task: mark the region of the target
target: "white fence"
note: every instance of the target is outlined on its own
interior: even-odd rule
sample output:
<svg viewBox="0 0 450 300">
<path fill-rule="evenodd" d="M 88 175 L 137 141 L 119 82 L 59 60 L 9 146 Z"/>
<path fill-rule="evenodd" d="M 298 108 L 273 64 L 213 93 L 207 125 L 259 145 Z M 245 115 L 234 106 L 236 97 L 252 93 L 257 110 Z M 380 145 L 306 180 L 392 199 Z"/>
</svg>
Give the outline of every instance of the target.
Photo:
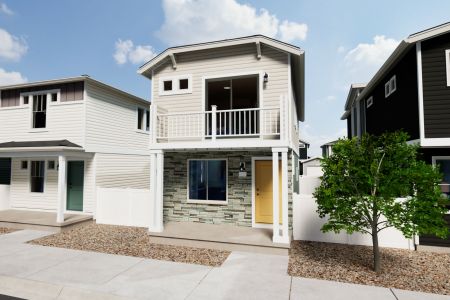
<svg viewBox="0 0 450 300">
<path fill-rule="evenodd" d="M 10 185 L 0 185 L 0 210 L 5 210 L 10 208 Z"/>
<path fill-rule="evenodd" d="M 337 243 L 361 245 L 365 245 L 372 246 L 371 236 L 368 234 L 355 233 L 350 235 L 343 231 L 337 234 L 332 232 L 324 233 L 320 230 L 323 225 L 326 221 L 326 218 L 322 219 L 318 216 L 317 209 L 317 204 L 312 194 L 316 188 L 320 184 L 320 180 L 319 176 L 300 176 L 300 195 L 294 194 L 293 205 L 293 235 L 295 240 L 302 240 Z M 404 237 L 401 232 L 393 228 L 389 228 L 380 232 L 379 237 L 379 246 L 386 247 L 407 249 L 414 250 L 414 245 L 413 241 Z"/>
<path fill-rule="evenodd" d="M 97 199 L 96 222 L 102 224 L 144 227 L 148 227 L 150 223 L 151 215 L 150 191 L 145 189 L 130 189 L 108 188 L 97 188 Z"/>
</svg>

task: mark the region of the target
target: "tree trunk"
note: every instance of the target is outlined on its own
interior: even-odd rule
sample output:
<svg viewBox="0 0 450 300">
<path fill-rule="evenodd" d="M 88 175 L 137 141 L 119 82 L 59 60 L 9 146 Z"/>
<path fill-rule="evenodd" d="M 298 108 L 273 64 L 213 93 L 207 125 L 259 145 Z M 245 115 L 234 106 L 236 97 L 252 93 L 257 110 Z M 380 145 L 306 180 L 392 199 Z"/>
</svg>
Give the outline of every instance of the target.
<svg viewBox="0 0 450 300">
<path fill-rule="evenodd" d="M 378 236 L 377 227 L 375 226 L 376 227 L 372 228 L 372 232 L 373 252 L 373 263 L 374 271 L 378 274 L 381 272 L 380 255 L 378 240 Z"/>
</svg>

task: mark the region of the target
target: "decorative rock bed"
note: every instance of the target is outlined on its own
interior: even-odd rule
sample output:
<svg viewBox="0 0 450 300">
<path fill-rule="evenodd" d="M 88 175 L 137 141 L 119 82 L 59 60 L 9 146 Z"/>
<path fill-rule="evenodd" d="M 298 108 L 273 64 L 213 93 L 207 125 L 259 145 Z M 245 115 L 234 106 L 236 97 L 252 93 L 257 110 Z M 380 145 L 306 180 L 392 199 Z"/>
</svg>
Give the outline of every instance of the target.
<svg viewBox="0 0 450 300">
<path fill-rule="evenodd" d="M 17 231 L 17 229 L 6 228 L 4 227 L 0 227 L 0 235 L 5 234 L 11 233 Z"/>
<path fill-rule="evenodd" d="M 92 222 L 86 225 L 80 226 L 70 230 L 31 241 L 29 243 L 38 245 L 92 251 L 113 254 L 155 259 L 212 266 L 220 266 L 231 252 L 208 249 L 165 245 L 152 243 L 146 228 L 105 225 L 100 225 Z"/>
<path fill-rule="evenodd" d="M 388 248 L 381 248 L 381 256 L 382 272 L 378 276 L 372 269 L 372 247 L 326 243 L 299 241 L 294 241 L 291 246 L 288 273 L 293 276 L 312 278 L 343 282 L 378 286 L 439 294 L 450 295 L 450 254 L 446 254 L 426 252 L 421 252 Z"/>
</svg>

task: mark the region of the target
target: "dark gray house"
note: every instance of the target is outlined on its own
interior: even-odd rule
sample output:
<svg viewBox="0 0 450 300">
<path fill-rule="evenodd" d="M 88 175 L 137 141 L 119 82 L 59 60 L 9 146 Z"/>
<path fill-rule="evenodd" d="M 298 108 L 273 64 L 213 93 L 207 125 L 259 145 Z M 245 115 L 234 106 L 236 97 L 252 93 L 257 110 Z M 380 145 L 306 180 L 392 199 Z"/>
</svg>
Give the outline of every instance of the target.
<svg viewBox="0 0 450 300">
<path fill-rule="evenodd" d="M 308 150 L 310 146 L 310 143 L 304 140 L 299 139 L 299 158 L 300 160 L 309 159 L 310 157 L 308 155 Z"/>
<path fill-rule="evenodd" d="M 442 192 L 450 197 L 450 23 L 446 23 L 411 35 L 402 41 L 370 81 L 366 84 L 355 84 L 351 86 L 342 119 L 347 121 L 348 137 L 360 136 L 365 132 L 373 134 L 381 134 L 388 131 L 403 130 L 409 134 L 411 142 L 419 143 L 424 160 L 431 164 L 438 165 L 444 174 L 444 178 L 441 186 Z M 428 236 L 420 236 L 420 245 L 450 246 L 450 239 L 443 240 Z M 450 223 L 450 214 L 445 219 Z"/>
</svg>

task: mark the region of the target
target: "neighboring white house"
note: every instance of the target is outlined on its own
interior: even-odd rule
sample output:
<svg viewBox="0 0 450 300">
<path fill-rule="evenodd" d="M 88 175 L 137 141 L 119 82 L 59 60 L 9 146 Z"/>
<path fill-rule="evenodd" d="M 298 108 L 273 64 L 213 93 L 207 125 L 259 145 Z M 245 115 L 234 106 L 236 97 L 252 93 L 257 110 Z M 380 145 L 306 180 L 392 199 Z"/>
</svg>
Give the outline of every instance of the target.
<svg viewBox="0 0 450 300">
<path fill-rule="evenodd" d="M 294 193 L 298 193 L 298 162 L 299 140 L 298 122 L 304 120 L 304 51 L 295 46 L 259 35 L 233 39 L 169 48 L 141 67 L 138 72 L 152 81 L 150 165 L 152 215 L 149 228 L 151 232 L 162 232 L 166 221 L 194 222 L 254 227 L 268 227 L 273 229 L 273 241 L 279 243 L 290 243 L 289 231 L 292 227 L 292 198 Z"/>
<path fill-rule="evenodd" d="M 57 222 L 64 221 L 64 212 L 75 212 L 95 215 L 97 187 L 149 189 L 149 158 L 148 151 L 150 115 L 149 117 L 150 102 L 146 101 L 86 76 L 78 77 L 13 85 L 0 87 L 0 209 L 20 209 L 50 211 L 57 212 Z"/>
</svg>

